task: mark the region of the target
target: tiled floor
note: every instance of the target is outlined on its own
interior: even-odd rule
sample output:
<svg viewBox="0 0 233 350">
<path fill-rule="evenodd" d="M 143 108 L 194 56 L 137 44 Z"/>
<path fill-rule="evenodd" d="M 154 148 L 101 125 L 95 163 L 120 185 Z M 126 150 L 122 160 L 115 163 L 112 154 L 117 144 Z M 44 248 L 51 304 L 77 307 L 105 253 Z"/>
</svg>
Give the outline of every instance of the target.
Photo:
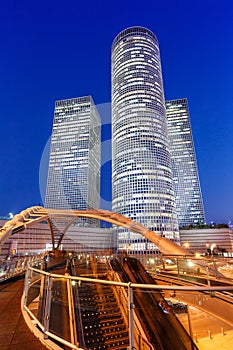
<svg viewBox="0 0 233 350">
<path fill-rule="evenodd" d="M 24 320 L 21 310 L 21 299 L 23 291 L 24 280 L 23 278 L 18 280 L 13 283 L 6 283 L 0 285 L 0 350 L 42 350 L 47 349 L 34 335 L 30 330 Z"/>
</svg>

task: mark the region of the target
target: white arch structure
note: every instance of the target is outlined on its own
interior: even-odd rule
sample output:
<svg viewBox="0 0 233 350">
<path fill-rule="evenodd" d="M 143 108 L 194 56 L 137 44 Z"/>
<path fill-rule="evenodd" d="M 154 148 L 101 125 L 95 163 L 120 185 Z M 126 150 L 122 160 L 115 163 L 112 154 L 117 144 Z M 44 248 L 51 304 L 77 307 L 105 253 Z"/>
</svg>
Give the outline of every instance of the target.
<svg viewBox="0 0 233 350">
<path fill-rule="evenodd" d="M 74 222 L 79 218 L 91 218 L 105 221 L 118 226 L 126 228 L 135 233 L 141 234 L 144 237 L 156 245 L 162 254 L 177 255 L 189 255 L 190 253 L 180 246 L 168 239 L 160 236 L 147 228 L 141 224 L 134 221 L 119 214 L 105 210 L 95 209 L 83 211 L 67 210 L 49 209 L 38 206 L 34 206 L 22 211 L 21 213 L 16 215 L 10 220 L 6 222 L 4 226 L 0 230 L 0 245 L 6 242 L 10 236 L 31 226 L 43 221 L 47 221 L 50 228 L 52 240 L 53 249 L 58 249 L 67 230 L 73 222 Z M 56 221 L 62 222 L 62 230 L 56 230 L 55 225 Z"/>
</svg>

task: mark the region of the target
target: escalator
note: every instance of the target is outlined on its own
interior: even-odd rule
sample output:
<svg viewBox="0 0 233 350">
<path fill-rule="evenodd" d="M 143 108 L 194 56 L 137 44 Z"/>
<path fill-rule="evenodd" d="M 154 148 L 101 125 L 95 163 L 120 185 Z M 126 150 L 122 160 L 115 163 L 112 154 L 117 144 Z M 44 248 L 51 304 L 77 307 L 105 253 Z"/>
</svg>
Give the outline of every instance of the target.
<svg viewBox="0 0 233 350">
<path fill-rule="evenodd" d="M 134 289 L 133 293 L 135 306 L 134 310 L 141 322 L 144 331 L 153 346 L 157 350 L 198 350 L 198 348 L 168 305 L 160 292 L 149 289 Z M 121 277 L 122 281 L 127 283 L 130 282 L 140 284 L 155 284 L 153 279 L 145 270 L 139 261 L 135 258 L 123 257 L 113 259 L 111 263 L 113 268 Z"/>
</svg>

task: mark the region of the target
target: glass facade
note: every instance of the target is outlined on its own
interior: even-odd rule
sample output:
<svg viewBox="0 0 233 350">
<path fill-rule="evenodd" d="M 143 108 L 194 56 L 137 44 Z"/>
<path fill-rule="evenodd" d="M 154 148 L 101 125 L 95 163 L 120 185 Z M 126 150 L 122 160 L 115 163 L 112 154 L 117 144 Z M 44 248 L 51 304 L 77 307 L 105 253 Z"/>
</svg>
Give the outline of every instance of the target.
<svg viewBox="0 0 233 350">
<path fill-rule="evenodd" d="M 159 48 L 156 36 L 146 28 L 140 27 L 134 27 L 123 30 L 115 39 L 112 46 L 112 175 L 113 189 L 112 210 L 143 224 L 147 227 L 163 237 L 166 237 L 174 241 L 179 241 L 178 227 L 173 184 L 170 155 L 168 147 L 167 125 L 161 67 Z M 118 235 L 118 249 L 128 248 L 134 251 L 151 250 L 155 248 L 153 244 L 146 241 L 139 235 L 120 229 Z"/>
<path fill-rule="evenodd" d="M 181 227 L 198 223 L 202 224 L 205 223 L 205 219 L 202 196 L 199 179 L 195 152 L 192 133 L 187 99 L 180 99 L 176 100 L 166 101 L 166 109 L 168 124 L 169 146 L 171 154 L 174 185 L 179 226 Z"/>
<path fill-rule="evenodd" d="M 101 123 L 99 114 L 90 95 L 86 97 L 82 97 L 56 101 L 55 107 L 52 136 L 50 150 L 50 156 L 46 195 L 46 201 L 45 206 L 49 208 L 60 209 L 84 210 L 100 207 L 100 141 Z"/>
</svg>

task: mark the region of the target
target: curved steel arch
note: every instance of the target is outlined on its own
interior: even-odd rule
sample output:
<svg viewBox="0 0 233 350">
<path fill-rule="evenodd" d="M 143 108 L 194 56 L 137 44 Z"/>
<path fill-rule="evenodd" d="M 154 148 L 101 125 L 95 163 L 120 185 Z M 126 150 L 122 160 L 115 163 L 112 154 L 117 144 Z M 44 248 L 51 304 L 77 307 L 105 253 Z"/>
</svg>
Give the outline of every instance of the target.
<svg viewBox="0 0 233 350">
<path fill-rule="evenodd" d="M 15 215 L 13 219 L 8 221 L 0 230 L 0 244 L 3 244 L 11 235 L 37 223 L 46 220 L 50 226 L 53 248 L 58 249 L 65 234 L 72 223 L 77 219 L 81 217 L 103 220 L 112 224 L 126 228 L 135 233 L 141 234 L 144 237 L 156 245 L 162 254 L 177 255 L 186 255 L 190 254 L 189 252 L 177 244 L 166 238 L 160 236 L 147 228 L 141 224 L 134 221 L 120 214 L 119 214 L 105 210 L 95 209 L 84 211 L 62 210 L 45 208 L 37 206 L 26 209 L 19 214 Z M 52 221 L 60 217 L 66 218 L 65 226 L 62 232 L 61 231 L 56 243 L 55 239 L 55 235 Z"/>
</svg>

